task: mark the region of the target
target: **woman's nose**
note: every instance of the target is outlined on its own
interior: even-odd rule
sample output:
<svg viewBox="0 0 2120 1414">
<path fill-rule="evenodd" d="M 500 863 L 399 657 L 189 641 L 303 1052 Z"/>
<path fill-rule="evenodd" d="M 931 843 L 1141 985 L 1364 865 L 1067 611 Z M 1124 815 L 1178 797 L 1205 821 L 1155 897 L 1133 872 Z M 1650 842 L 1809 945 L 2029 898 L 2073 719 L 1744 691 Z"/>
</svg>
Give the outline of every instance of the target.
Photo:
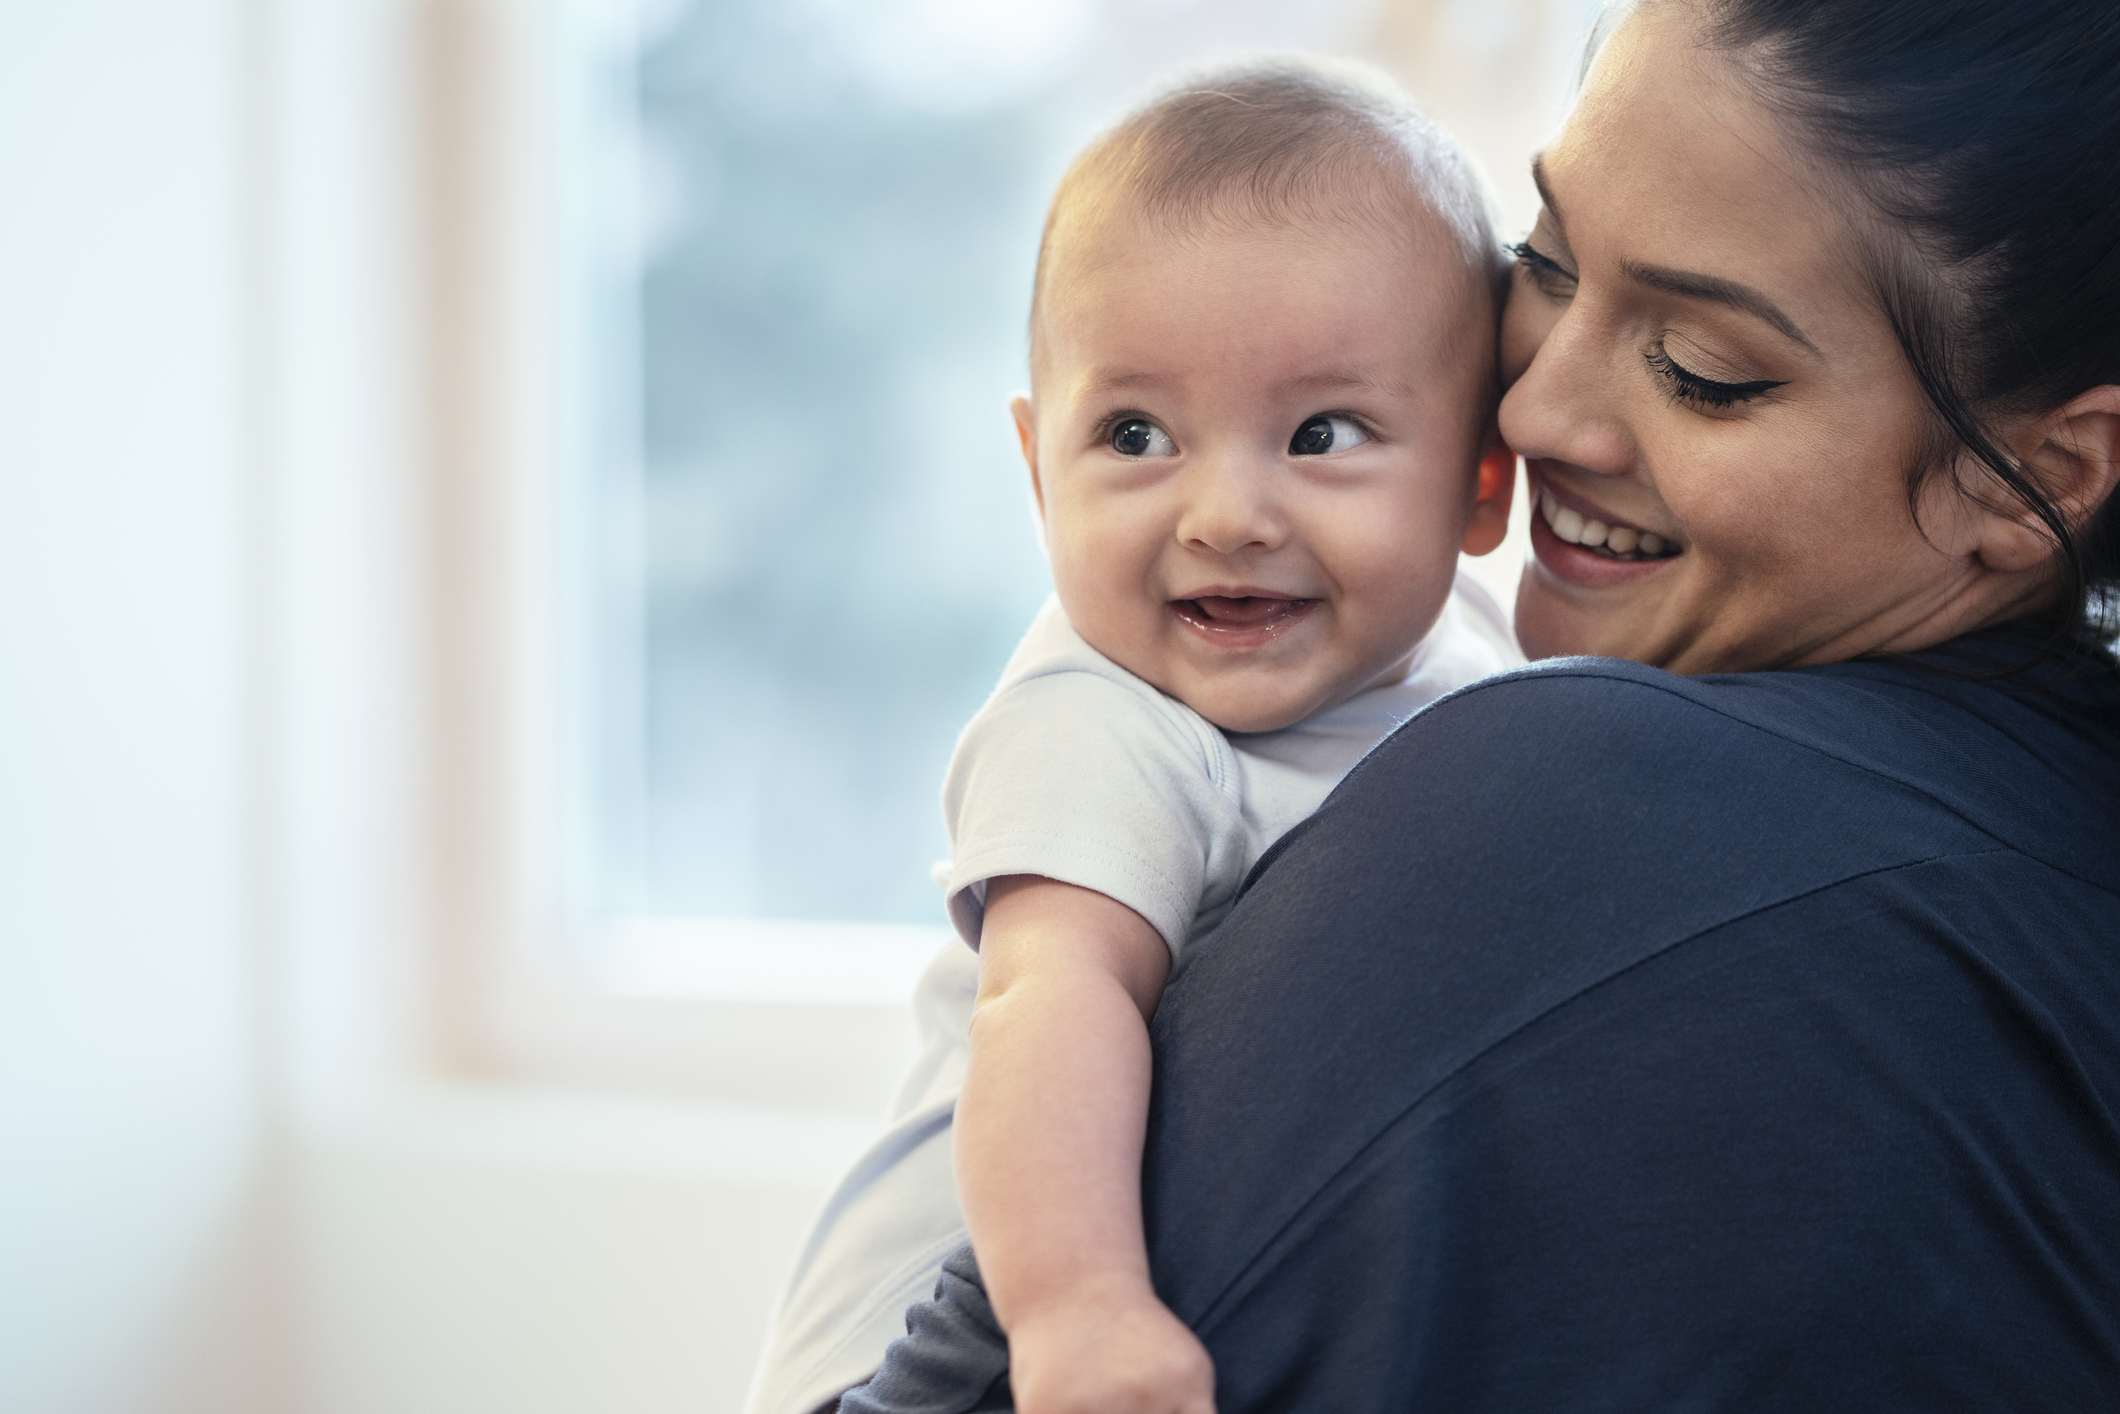
<svg viewBox="0 0 2120 1414">
<path fill-rule="evenodd" d="M 1620 475 L 1631 470 L 1635 459 L 1632 439 L 1612 410 L 1625 404 L 1622 390 L 1612 386 L 1616 375 L 1615 340 L 1603 332 L 1579 300 L 1552 327 L 1525 371 L 1503 396 L 1498 420 L 1504 440 L 1525 459 L 1559 461 L 1599 474 Z"/>
<path fill-rule="evenodd" d="M 1271 550 L 1286 540 L 1286 527 L 1273 492 L 1274 468 L 1256 465 L 1246 458 L 1220 457 L 1188 467 L 1176 537 L 1188 547 L 1222 555 Z"/>
</svg>

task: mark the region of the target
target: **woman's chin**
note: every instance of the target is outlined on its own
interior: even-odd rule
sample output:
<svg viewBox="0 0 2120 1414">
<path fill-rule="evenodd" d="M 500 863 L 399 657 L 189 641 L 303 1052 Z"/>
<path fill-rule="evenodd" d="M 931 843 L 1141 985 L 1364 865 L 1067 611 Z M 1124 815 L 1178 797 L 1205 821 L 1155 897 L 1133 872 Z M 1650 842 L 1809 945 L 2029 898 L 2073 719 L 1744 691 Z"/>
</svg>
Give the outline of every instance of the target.
<svg viewBox="0 0 2120 1414">
<path fill-rule="evenodd" d="M 1538 583 L 1539 570 L 1535 564 L 1527 564 L 1519 584 L 1514 613 L 1515 632 L 1522 652 L 1531 660 L 1594 653 L 1587 643 L 1589 625 L 1578 608 L 1558 599 L 1549 588 Z"/>
<path fill-rule="evenodd" d="M 1641 611 L 1644 594 L 1658 578 L 1673 573 L 1683 556 L 1631 561 L 1612 559 L 1559 538 L 1535 515 L 1531 535 L 1533 553 L 1519 583 L 1514 620 L 1521 649 L 1531 659 L 1566 656 L 1606 656 L 1652 662 L 1628 628 Z"/>
<path fill-rule="evenodd" d="M 1514 617 L 1518 641 L 1527 658 L 1536 659 L 1569 656 L 1602 656 L 1653 662 L 1629 631 L 1633 596 L 1620 589 L 1604 587 L 1588 591 L 1554 575 L 1544 564 L 1534 561 L 1527 564 L 1519 584 Z"/>
</svg>

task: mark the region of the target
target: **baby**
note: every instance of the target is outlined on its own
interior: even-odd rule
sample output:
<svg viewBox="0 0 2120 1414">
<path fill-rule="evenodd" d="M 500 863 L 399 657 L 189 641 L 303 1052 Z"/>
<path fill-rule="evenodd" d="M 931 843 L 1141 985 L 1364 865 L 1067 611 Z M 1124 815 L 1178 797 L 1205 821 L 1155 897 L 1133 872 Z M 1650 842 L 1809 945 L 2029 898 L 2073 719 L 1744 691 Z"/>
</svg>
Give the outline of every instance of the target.
<svg viewBox="0 0 2120 1414">
<path fill-rule="evenodd" d="M 1390 89 L 1356 71 L 1282 60 L 1219 70 L 1166 93 L 1098 140 L 1066 174 L 1048 217 L 1032 301 L 1031 392 L 1012 405 L 1057 589 L 960 741 L 943 792 L 953 849 L 947 907 L 979 961 L 961 1097 L 950 1064 L 931 1065 L 925 1118 L 855 1170 L 804 1260 L 837 1241 L 843 1267 L 930 1282 L 951 1234 L 939 1199 L 892 1233 L 888 1223 L 834 1225 L 952 1122 L 957 1190 L 995 1313 L 1008 1334 L 1012 1389 L 1020 1409 L 1210 1410 L 1214 1375 L 1202 1346 L 1153 1294 L 1146 1263 L 1138 1180 L 1151 1070 L 1147 1026 L 1171 970 L 1226 915 L 1250 867 L 1396 725 L 1448 690 L 1521 661 L 1501 613 L 1455 570 L 1459 551 L 1487 553 L 1504 535 L 1515 461 L 1495 433 L 1497 254 L 1476 182 L 1448 142 Z M 844 1388 L 827 1378 L 766 1404 L 771 1358 L 752 1408 L 797 1414 Z"/>
</svg>

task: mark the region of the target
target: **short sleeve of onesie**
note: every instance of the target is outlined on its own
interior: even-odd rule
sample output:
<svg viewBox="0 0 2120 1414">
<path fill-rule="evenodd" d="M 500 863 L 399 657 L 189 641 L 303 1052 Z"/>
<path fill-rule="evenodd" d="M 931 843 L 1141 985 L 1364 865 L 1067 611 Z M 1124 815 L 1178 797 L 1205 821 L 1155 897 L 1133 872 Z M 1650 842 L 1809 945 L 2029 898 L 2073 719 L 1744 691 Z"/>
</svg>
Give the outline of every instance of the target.
<svg viewBox="0 0 2120 1414">
<path fill-rule="evenodd" d="M 950 915 L 963 940 L 977 946 L 986 880 L 1018 872 L 1050 877 L 1103 891 L 1146 917 L 1176 952 L 1218 927 L 1255 860 L 1318 804 L 1379 740 L 1441 696 L 1489 673 L 1521 664 L 1504 615 L 1484 591 L 1462 576 L 1402 681 L 1375 687 L 1280 732 L 1227 734 L 1098 653 L 1075 634 L 1056 604 L 1047 604 L 1010 660 L 992 697 L 961 737 L 943 792 L 955 863 L 948 872 Z M 820 1217 L 774 1323 L 747 1414 L 809 1414 L 873 1372 L 890 1342 L 903 1334 L 905 1307 L 933 1291 L 940 1261 L 964 1236 L 948 1164 L 955 1087 L 964 1073 L 978 964 L 971 953 L 955 947 L 936 959 L 915 995 L 924 1047 L 897 1119 L 842 1181 Z"/>
<path fill-rule="evenodd" d="M 1223 735 L 1196 713 L 1111 663 L 1079 638 L 1055 605 L 1048 605 L 1005 672 L 999 687 L 960 738 L 944 787 L 944 808 L 953 850 L 947 901 L 952 922 L 967 944 L 977 947 L 987 879 L 1028 873 L 1095 890 L 1134 909 L 1155 927 L 1176 956 L 1188 941 L 1202 907 L 1235 890 L 1247 861 L 1236 759 Z"/>
</svg>

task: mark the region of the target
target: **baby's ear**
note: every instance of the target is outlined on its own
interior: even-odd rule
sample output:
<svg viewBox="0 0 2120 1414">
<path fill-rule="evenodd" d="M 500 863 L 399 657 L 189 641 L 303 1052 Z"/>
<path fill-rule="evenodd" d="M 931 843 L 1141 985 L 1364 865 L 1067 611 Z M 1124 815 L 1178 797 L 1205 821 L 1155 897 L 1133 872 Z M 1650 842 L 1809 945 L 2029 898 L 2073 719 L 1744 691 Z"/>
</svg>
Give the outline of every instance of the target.
<svg viewBox="0 0 2120 1414">
<path fill-rule="evenodd" d="M 1486 555 L 1498 547 L 1506 535 L 1516 481 L 1517 456 L 1503 441 L 1497 428 L 1490 428 L 1482 449 L 1474 500 L 1461 544 L 1464 553 L 1475 556 Z"/>
<path fill-rule="evenodd" d="M 1020 448 L 1030 475 L 1034 498 L 1041 521 L 1044 517 L 1043 493 L 1037 458 L 1034 408 L 1030 394 L 1019 393 L 1010 400 L 1010 411 L 1018 433 Z"/>
</svg>

